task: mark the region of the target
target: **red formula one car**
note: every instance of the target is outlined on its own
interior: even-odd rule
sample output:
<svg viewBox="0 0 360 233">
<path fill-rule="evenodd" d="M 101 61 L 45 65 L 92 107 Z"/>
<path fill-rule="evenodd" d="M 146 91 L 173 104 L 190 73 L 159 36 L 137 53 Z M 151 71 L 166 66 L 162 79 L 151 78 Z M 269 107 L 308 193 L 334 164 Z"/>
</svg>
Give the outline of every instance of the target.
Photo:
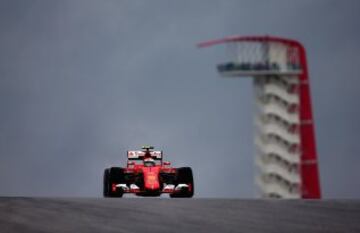
<svg viewBox="0 0 360 233">
<path fill-rule="evenodd" d="M 175 168 L 170 166 L 170 162 L 163 162 L 163 156 L 162 151 L 153 151 L 153 146 L 144 146 L 142 151 L 128 151 L 127 154 L 128 159 L 126 168 L 116 167 L 107 168 L 104 172 L 103 187 L 103 193 L 104 197 L 121 197 L 127 193 L 132 193 L 138 196 L 159 196 L 163 193 L 168 193 L 173 198 L 191 198 L 194 193 L 194 184 L 192 171 L 190 167 Z"/>
</svg>

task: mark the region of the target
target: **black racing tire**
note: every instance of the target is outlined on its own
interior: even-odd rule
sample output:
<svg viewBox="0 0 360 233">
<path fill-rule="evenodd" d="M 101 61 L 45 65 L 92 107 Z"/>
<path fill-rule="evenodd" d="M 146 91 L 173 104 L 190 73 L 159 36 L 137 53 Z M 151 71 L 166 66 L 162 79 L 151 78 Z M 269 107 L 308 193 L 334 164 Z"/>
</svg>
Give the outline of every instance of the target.
<svg viewBox="0 0 360 233">
<path fill-rule="evenodd" d="M 120 189 L 115 190 L 117 191 L 112 191 L 112 187 L 111 187 L 113 183 L 119 184 L 120 183 L 125 183 L 124 169 L 119 167 L 110 167 L 112 168 L 105 169 L 104 174 L 104 197 L 117 197 L 121 198 L 123 195 L 123 191 Z"/>
<path fill-rule="evenodd" d="M 109 169 L 105 169 L 104 171 L 103 178 L 103 197 L 109 197 L 110 188 L 109 175 Z"/>
<path fill-rule="evenodd" d="M 178 168 L 176 171 L 176 185 L 181 184 L 187 184 L 190 186 L 190 190 L 185 190 L 178 192 L 170 194 L 170 197 L 173 198 L 189 198 L 193 197 L 194 193 L 194 182 L 192 170 L 190 167 L 181 167 L 183 168 Z"/>
</svg>

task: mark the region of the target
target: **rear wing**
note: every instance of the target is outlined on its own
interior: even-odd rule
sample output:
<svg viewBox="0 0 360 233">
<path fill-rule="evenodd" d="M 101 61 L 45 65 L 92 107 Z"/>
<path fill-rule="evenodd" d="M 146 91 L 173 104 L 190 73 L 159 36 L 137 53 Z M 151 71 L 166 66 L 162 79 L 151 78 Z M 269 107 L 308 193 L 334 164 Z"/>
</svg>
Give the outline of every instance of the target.
<svg viewBox="0 0 360 233">
<path fill-rule="evenodd" d="M 127 154 L 128 160 L 135 160 L 144 159 L 145 153 L 146 152 L 140 151 L 127 151 Z M 162 160 L 163 156 L 163 152 L 161 151 L 150 151 L 151 158 L 155 160 Z"/>
</svg>

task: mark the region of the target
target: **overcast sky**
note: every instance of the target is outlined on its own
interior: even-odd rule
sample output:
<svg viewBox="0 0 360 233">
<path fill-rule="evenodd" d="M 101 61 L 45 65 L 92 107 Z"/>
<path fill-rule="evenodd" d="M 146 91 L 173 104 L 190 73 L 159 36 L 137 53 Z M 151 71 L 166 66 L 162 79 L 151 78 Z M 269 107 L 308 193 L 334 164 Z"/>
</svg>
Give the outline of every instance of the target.
<svg viewBox="0 0 360 233">
<path fill-rule="evenodd" d="M 176 166 L 191 166 L 194 170 L 197 197 L 233 197 L 250 198 L 254 196 L 253 127 L 253 93 L 251 79 L 220 79 L 214 65 L 224 57 L 224 48 L 197 49 L 196 42 L 232 35 L 272 35 L 297 39 L 307 48 L 323 196 L 327 198 L 360 198 L 360 145 L 359 140 L 360 120 L 360 74 L 360 1 L 301 0 L 245 1 L 236 0 L 202 1 L 92 1 L 0 0 L 0 195 L 53 196 L 101 196 L 102 176 L 104 167 L 125 164 L 125 150 L 135 149 L 144 144 L 151 144 L 164 151 L 166 158 Z"/>
</svg>

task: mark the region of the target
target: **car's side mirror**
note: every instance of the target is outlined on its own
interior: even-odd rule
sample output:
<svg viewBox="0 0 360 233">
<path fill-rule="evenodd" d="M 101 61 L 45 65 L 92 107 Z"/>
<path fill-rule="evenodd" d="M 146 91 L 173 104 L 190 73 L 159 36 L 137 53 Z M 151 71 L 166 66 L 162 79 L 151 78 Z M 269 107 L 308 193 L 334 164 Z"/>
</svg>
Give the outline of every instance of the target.
<svg viewBox="0 0 360 233">
<path fill-rule="evenodd" d="M 162 163 L 164 164 L 162 165 L 166 166 L 170 166 L 172 164 L 170 162 L 166 161 Z"/>
<path fill-rule="evenodd" d="M 136 164 L 132 161 L 128 161 L 127 165 L 128 167 L 133 166 Z"/>
</svg>

